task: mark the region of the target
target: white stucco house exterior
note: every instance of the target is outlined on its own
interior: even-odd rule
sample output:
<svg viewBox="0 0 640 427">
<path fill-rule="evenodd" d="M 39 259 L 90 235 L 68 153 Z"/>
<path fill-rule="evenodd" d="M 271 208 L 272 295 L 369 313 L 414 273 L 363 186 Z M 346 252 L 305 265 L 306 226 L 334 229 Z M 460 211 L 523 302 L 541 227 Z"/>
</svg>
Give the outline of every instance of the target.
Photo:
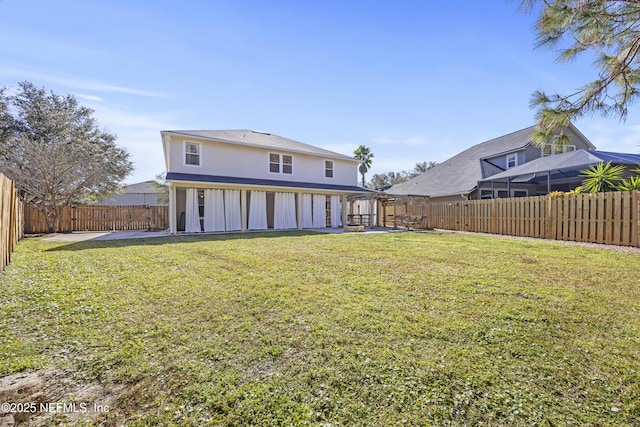
<svg viewBox="0 0 640 427">
<path fill-rule="evenodd" d="M 161 132 L 167 176 L 166 181 L 170 187 L 170 232 L 203 232 L 340 227 L 347 222 L 347 196 L 368 191 L 357 186 L 359 161 L 351 157 L 268 133 L 249 130 L 176 130 Z"/>
</svg>

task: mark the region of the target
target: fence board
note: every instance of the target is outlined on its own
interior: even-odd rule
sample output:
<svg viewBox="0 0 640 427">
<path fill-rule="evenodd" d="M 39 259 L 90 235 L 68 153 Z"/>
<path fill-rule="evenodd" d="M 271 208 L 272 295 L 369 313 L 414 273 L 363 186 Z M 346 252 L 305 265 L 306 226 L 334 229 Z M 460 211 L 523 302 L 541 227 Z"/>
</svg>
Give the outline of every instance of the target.
<svg viewBox="0 0 640 427">
<path fill-rule="evenodd" d="M 427 216 L 426 226 L 430 228 L 439 228 L 552 239 L 624 245 L 640 246 L 640 191 L 568 195 L 560 197 L 546 196 L 506 199 L 478 200 L 459 202 L 428 202 L 426 210 Z"/>
<path fill-rule="evenodd" d="M 17 243 L 24 236 L 23 208 L 22 203 L 19 198 L 13 181 L 4 175 L 0 173 L 0 271 L 3 271 L 10 262 L 12 253 Z"/>
<path fill-rule="evenodd" d="M 120 206 L 80 205 L 66 207 L 62 214 L 58 231 L 62 232 L 81 231 L 111 231 L 161 229 L 167 229 L 169 213 L 168 206 L 152 206 L 142 205 Z M 27 206 L 25 210 L 25 233 L 43 233 L 48 232 L 44 215 L 31 206 Z"/>
</svg>

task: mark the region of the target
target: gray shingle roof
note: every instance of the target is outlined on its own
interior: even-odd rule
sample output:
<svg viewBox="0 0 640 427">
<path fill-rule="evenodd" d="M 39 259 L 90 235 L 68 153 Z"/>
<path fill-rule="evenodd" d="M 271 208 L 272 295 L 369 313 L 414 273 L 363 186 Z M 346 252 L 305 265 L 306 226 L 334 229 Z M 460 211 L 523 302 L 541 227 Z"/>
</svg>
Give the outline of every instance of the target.
<svg viewBox="0 0 640 427">
<path fill-rule="evenodd" d="M 122 194 L 128 194 L 149 193 L 157 193 L 158 191 L 151 180 L 130 184 L 123 187 Z"/>
<path fill-rule="evenodd" d="M 165 132 L 182 135 L 208 139 L 227 143 L 243 145 L 312 155 L 344 160 L 349 160 L 358 163 L 358 161 L 352 157 L 283 137 L 269 133 L 250 130 L 174 130 Z"/>
<path fill-rule="evenodd" d="M 477 182 L 483 178 L 481 159 L 525 148 L 530 142 L 530 135 L 535 129 L 535 125 L 476 145 L 475 145 L 406 182 L 393 186 L 385 192 L 392 194 L 399 194 L 422 195 L 434 197 L 463 194 L 467 194 L 477 186 Z"/>
</svg>

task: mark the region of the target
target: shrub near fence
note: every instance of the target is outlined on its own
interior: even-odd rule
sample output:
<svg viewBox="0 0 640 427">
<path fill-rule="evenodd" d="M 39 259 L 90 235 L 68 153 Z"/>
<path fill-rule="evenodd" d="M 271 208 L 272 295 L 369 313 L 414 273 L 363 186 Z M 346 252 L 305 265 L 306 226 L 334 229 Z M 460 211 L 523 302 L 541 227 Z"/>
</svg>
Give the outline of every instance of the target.
<svg viewBox="0 0 640 427">
<path fill-rule="evenodd" d="M 23 215 L 24 211 L 22 202 L 19 200 L 15 186 L 13 181 L 0 173 L 0 271 L 2 271 L 11 260 L 11 255 L 18 241 L 23 237 L 24 231 L 23 224 L 24 226 Z"/>
<path fill-rule="evenodd" d="M 111 231 L 134 230 L 151 230 L 168 228 L 168 206 L 132 205 L 128 206 L 74 205 L 65 208 L 60 219 L 58 232 L 85 231 Z M 47 227 L 44 215 L 31 206 L 27 206 L 25 216 L 25 233 L 47 233 Z"/>
<path fill-rule="evenodd" d="M 566 195 L 558 197 L 548 196 L 451 202 L 428 202 L 427 227 L 436 228 L 561 240 L 598 243 L 627 246 L 640 246 L 640 191 Z"/>
</svg>

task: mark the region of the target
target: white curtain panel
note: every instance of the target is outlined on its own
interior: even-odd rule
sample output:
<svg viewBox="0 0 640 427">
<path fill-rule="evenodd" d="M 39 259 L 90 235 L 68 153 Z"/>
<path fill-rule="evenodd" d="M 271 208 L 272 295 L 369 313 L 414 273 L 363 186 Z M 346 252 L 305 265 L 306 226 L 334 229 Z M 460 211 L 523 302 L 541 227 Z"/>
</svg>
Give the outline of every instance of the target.
<svg viewBox="0 0 640 427">
<path fill-rule="evenodd" d="M 282 207 L 283 205 L 283 193 L 277 192 L 274 195 L 274 210 L 273 223 L 274 229 L 284 229 L 284 215 Z"/>
<path fill-rule="evenodd" d="M 225 218 L 224 203 L 223 190 L 207 189 L 209 190 L 205 190 L 204 209 L 204 232 L 210 232 L 225 231 Z"/>
<path fill-rule="evenodd" d="M 370 214 L 369 209 L 370 205 L 368 201 L 356 201 L 355 212 L 355 213 L 364 214 Z"/>
<path fill-rule="evenodd" d="M 286 206 L 287 214 L 287 228 L 289 229 L 294 228 L 298 228 L 298 218 L 296 218 L 296 193 L 287 193 L 287 208 Z"/>
<path fill-rule="evenodd" d="M 266 192 L 262 191 L 251 191 L 250 196 L 249 219 L 249 223 L 248 228 L 252 230 L 262 230 L 267 229 L 266 197 Z"/>
<path fill-rule="evenodd" d="M 326 228 L 326 195 L 313 194 L 313 215 L 312 222 L 313 228 Z"/>
<path fill-rule="evenodd" d="M 302 228 L 313 228 L 312 205 L 312 194 L 302 194 Z"/>
<path fill-rule="evenodd" d="M 199 215 L 198 194 L 198 190 L 193 188 L 188 188 L 186 191 L 185 221 L 185 231 L 190 233 L 194 233 L 201 232 L 200 219 Z"/>
<path fill-rule="evenodd" d="M 224 193 L 225 222 L 226 226 L 226 231 L 234 231 L 241 230 L 241 220 L 240 197 L 240 190 L 225 190 Z"/>
<path fill-rule="evenodd" d="M 276 192 L 274 198 L 274 229 L 292 229 L 297 228 L 295 197 L 295 193 L 286 193 Z"/>
<path fill-rule="evenodd" d="M 331 227 L 342 227 L 341 216 L 341 200 L 340 196 L 335 196 L 331 196 L 330 202 L 331 212 Z"/>
</svg>

